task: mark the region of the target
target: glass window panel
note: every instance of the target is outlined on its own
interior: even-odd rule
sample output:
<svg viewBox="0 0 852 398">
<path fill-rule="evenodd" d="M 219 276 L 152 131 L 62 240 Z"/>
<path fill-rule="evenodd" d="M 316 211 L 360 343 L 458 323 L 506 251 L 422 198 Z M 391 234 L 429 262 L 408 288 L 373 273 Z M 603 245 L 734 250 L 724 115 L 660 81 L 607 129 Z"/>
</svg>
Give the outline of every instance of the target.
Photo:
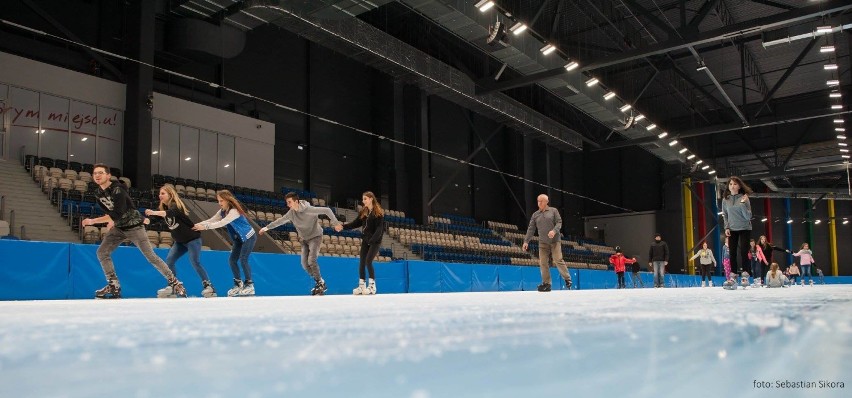
<svg viewBox="0 0 852 398">
<path fill-rule="evenodd" d="M 234 185 L 234 137 L 221 134 L 218 135 L 218 162 L 216 166 L 217 168 L 217 183 L 228 185 Z"/>
<path fill-rule="evenodd" d="M 69 100 L 64 98 L 57 97 L 46 94 L 40 94 L 40 109 L 39 109 L 41 128 L 40 133 L 40 150 L 41 156 L 47 157 L 59 160 L 68 160 L 68 126 Z"/>
<path fill-rule="evenodd" d="M 122 157 L 123 145 L 122 141 L 123 121 L 123 112 L 114 109 L 100 106 L 97 109 L 97 113 L 95 121 L 97 128 L 98 139 L 97 156 L 98 162 L 102 162 L 112 167 L 123 169 Z"/>
<path fill-rule="evenodd" d="M 11 157 L 18 157 L 19 151 L 23 148 L 25 154 L 38 155 L 39 105 L 39 95 L 35 92 L 15 87 L 11 87 L 9 91 L 8 106 L 10 133 L 11 134 L 9 151 Z"/>
<path fill-rule="evenodd" d="M 97 125 L 90 123 L 85 123 L 86 117 L 95 117 L 97 113 L 97 109 L 95 105 L 71 100 L 69 118 L 71 131 L 70 136 L 70 160 L 81 163 L 87 163 L 91 164 L 96 163 Z"/>
<path fill-rule="evenodd" d="M 180 177 L 196 180 L 198 179 L 198 144 L 199 130 L 195 128 L 180 126 Z"/>
<path fill-rule="evenodd" d="M 199 180 L 207 182 L 217 182 L 217 173 L 215 165 L 217 164 L 218 152 L 217 134 L 213 132 L 201 130 L 200 134 L 199 145 Z"/>
<path fill-rule="evenodd" d="M 152 145 L 151 170 L 152 174 L 159 174 L 159 143 L 160 145 L 159 135 L 160 121 L 155 118 L 152 122 Z"/>
<path fill-rule="evenodd" d="M 180 129 L 178 125 L 172 123 L 160 121 L 160 148 L 159 152 L 160 158 L 160 174 L 167 176 L 178 177 L 180 169 L 179 162 L 179 155 Z"/>
</svg>

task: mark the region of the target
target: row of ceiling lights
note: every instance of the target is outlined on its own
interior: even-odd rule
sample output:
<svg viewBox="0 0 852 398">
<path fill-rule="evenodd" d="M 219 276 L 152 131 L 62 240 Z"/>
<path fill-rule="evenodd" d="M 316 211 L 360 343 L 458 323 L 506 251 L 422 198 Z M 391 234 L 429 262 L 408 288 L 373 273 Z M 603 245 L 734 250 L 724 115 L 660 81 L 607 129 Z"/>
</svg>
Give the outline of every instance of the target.
<svg viewBox="0 0 852 398">
<path fill-rule="evenodd" d="M 697 154 L 691 153 L 685 146 L 678 151 L 680 155 L 686 156 L 684 162 L 692 162 L 710 175 L 714 175 L 716 171 L 712 169 L 710 165 L 706 164 L 701 166 L 704 161 L 700 159 L 695 160 Z M 491 0 L 482 0 L 474 5 L 483 13 L 493 8 L 496 4 Z M 514 35 L 518 35 L 527 30 L 527 25 L 517 20 L 509 29 Z M 539 51 L 546 56 L 556 51 L 557 47 L 551 43 L 546 43 Z M 569 72 L 575 70 L 580 66 L 578 62 L 569 59 L 567 64 L 563 67 Z M 600 83 L 599 79 L 592 77 L 586 81 L 587 87 L 592 87 Z M 613 91 L 607 91 L 603 96 L 604 100 L 609 101 L 618 95 Z M 622 101 L 624 105 L 620 107 L 621 112 L 626 113 L 632 109 L 632 105 Z M 646 131 L 651 132 L 658 127 L 657 125 L 647 120 Z M 647 118 L 643 115 L 639 114 L 633 118 L 633 122 L 637 123 Z M 674 147 L 681 143 L 676 139 L 673 139 L 668 142 L 669 147 Z M 664 131 L 656 136 L 662 140 L 670 135 Z"/>
<path fill-rule="evenodd" d="M 843 110 L 842 95 L 839 89 L 840 81 L 835 75 L 838 68 L 837 63 L 831 61 L 831 56 L 835 51 L 834 45 L 826 45 L 820 47 L 820 52 L 829 54 L 829 58 L 828 63 L 824 65 L 824 69 L 832 74 L 826 82 L 828 87 L 830 88 L 829 99 L 832 103 L 831 108 L 834 112 Z M 837 135 L 839 150 L 845 162 L 849 162 L 850 156 L 848 146 L 846 139 L 844 123 L 844 118 L 838 117 L 833 120 L 834 129 Z M 832 32 L 832 26 L 822 26 L 817 28 L 817 33 L 828 33 Z"/>
</svg>

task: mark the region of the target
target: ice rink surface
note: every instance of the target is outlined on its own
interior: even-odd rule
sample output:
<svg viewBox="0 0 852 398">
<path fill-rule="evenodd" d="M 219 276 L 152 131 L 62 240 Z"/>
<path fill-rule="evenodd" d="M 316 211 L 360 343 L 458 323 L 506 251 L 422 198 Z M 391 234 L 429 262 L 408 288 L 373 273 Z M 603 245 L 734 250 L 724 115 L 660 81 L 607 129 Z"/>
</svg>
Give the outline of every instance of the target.
<svg viewBox="0 0 852 398">
<path fill-rule="evenodd" d="M 700 288 L 425 294 L 361 296 L 150 299 L 0 302 L 0 397 L 513 397 L 621 397 L 702 396 L 711 397 L 852 396 L 852 285 L 726 291 L 720 288 Z M 769 383 L 757 389 L 755 381 Z"/>
</svg>

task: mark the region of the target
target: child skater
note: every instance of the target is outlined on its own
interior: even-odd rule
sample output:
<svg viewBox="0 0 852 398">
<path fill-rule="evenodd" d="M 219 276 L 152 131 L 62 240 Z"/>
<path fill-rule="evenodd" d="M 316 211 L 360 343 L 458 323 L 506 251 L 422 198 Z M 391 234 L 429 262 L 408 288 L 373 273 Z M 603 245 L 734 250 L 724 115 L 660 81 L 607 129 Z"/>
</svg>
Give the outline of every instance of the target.
<svg viewBox="0 0 852 398">
<path fill-rule="evenodd" d="M 749 251 L 747 256 L 750 261 L 751 265 L 751 273 L 754 277 L 754 281 L 756 285 L 760 285 L 760 277 L 762 273 L 763 268 L 761 264 L 762 263 L 768 266 L 769 264 L 760 245 L 757 245 L 754 239 L 751 239 L 749 243 Z"/>
<path fill-rule="evenodd" d="M 722 260 L 724 272 L 727 281 L 731 279 L 731 269 L 730 256 L 729 241 L 726 236 L 724 245 L 722 249 Z"/>
<path fill-rule="evenodd" d="M 641 269 L 641 265 L 638 261 L 631 264 L 632 270 L 632 278 L 633 288 L 636 288 L 637 282 L 638 282 L 641 288 L 644 288 L 644 283 L 641 278 L 639 273 Z M 635 255 L 634 258 L 636 258 Z"/>
<path fill-rule="evenodd" d="M 609 262 L 614 265 L 615 271 L 617 275 L 617 288 L 620 289 L 625 288 L 625 281 L 624 277 L 625 269 L 625 264 L 633 264 L 637 261 L 635 258 L 631 259 L 624 257 L 621 247 L 616 247 L 616 253 L 610 256 Z"/>
<path fill-rule="evenodd" d="M 709 282 L 709 286 L 713 287 L 710 268 L 712 263 L 714 269 L 716 265 L 716 261 L 711 249 L 708 248 L 708 244 L 706 241 L 702 243 L 702 248 L 693 256 L 689 260 L 694 260 L 695 258 L 699 258 L 699 267 L 702 280 L 701 286 L 705 288 L 706 284 L 705 279 Z"/>
<path fill-rule="evenodd" d="M 774 262 L 770 264 L 770 270 L 766 275 L 765 287 L 772 288 L 786 287 L 787 283 L 787 279 L 779 269 L 779 264 Z"/>
<path fill-rule="evenodd" d="M 229 262 L 234 280 L 234 285 L 228 292 L 228 297 L 254 296 L 255 292 L 251 272 L 249 257 L 256 243 L 257 237 L 254 230 L 245 215 L 246 211 L 240 202 L 227 190 L 219 190 L 217 194 L 217 199 L 220 209 L 214 216 L 207 220 L 195 224 L 192 229 L 198 231 L 227 227 L 228 235 L 232 242 L 232 248 Z M 244 281 L 240 279 L 240 270 L 238 264 L 238 259 L 242 266 Z"/>
<path fill-rule="evenodd" d="M 805 284 L 805 276 L 807 275 L 811 285 L 813 285 L 813 276 L 811 272 L 812 265 L 815 263 L 812 252 L 809 248 L 809 243 L 803 243 L 800 250 L 796 253 L 793 253 L 793 256 L 800 257 L 801 270 L 802 286 L 806 285 Z"/>
<path fill-rule="evenodd" d="M 795 262 L 789 266 L 787 270 L 788 277 L 791 281 L 794 284 L 798 283 L 798 279 L 800 275 L 799 269 L 797 264 Z"/>
<path fill-rule="evenodd" d="M 379 251 L 384 232 L 383 209 L 372 192 L 368 191 L 363 193 L 362 198 L 363 206 L 357 218 L 348 224 L 335 226 L 335 230 L 339 232 L 344 229 L 351 229 L 363 226 L 362 238 L 360 251 L 359 268 L 359 284 L 353 291 L 353 295 L 372 295 L 376 294 L 375 274 L 374 272 L 373 261 Z M 369 284 L 365 284 L 365 267 L 369 274 Z"/>
<path fill-rule="evenodd" d="M 216 297 L 216 293 L 206 271 L 200 263 L 200 256 L 202 241 L 200 232 L 192 230 L 194 223 L 188 218 L 189 212 L 172 184 L 165 184 L 159 191 L 159 210 L 145 209 L 145 215 L 161 220 L 165 223 L 172 235 L 174 242 L 167 256 L 165 261 L 172 273 L 176 275 L 175 265 L 177 260 L 188 252 L 190 263 L 202 280 L 202 289 L 201 293 L 203 297 Z M 169 297 L 175 297 L 174 290 L 170 285 L 158 291 L 158 297 L 162 298 Z"/>
</svg>

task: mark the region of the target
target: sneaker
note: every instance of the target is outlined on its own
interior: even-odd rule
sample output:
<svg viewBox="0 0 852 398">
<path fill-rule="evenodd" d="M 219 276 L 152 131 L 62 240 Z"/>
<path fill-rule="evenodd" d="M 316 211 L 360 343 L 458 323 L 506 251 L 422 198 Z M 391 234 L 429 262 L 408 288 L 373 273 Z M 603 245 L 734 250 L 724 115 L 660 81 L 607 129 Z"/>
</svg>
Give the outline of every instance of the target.
<svg viewBox="0 0 852 398">
<path fill-rule="evenodd" d="M 254 296 L 255 294 L 255 288 L 252 280 L 246 280 L 243 285 L 243 286 L 238 295 L 242 297 Z"/>
<path fill-rule="evenodd" d="M 368 292 L 365 281 L 364 279 L 359 279 L 359 283 L 357 288 L 353 289 L 353 295 L 364 295 L 368 294 Z"/>
<path fill-rule="evenodd" d="M 106 286 L 100 289 L 95 291 L 95 298 L 100 299 L 117 299 L 121 298 L 121 288 L 119 282 L 116 280 L 110 280 Z"/>
<path fill-rule="evenodd" d="M 187 297 L 186 292 L 186 290 L 184 286 L 177 278 L 173 278 L 169 283 L 169 284 L 173 291 L 173 294 L 177 297 Z"/>
<path fill-rule="evenodd" d="M 543 284 L 538 285 L 537 290 L 540 292 L 550 292 L 551 290 L 551 284 L 545 283 L 541 283 Z"/>
<path fill-rule="evenodd" d="M 230 289 L 229 289 L 227 293 L 228 297 L 235 297 L 239 296 L 240 292 L 241 291 L 243 287 L 243 283 L 242 281 L 238 279 L 234 279 L 234 286 Z"/>
<path fill-rule="evenodd" d="M 367 288 L 367 294 L 371 295 L 375 295 L 377 290 L 376 289 L 375 279 L 370 279 L 369 284 Z"/>
<path fill-rule="evenodd" d="M 157 291 L 157 298 L 175 298 L 177 297 L 174 292 L 174 290 L 171 285 L 167 285 L 167 286 Z"/>
<path fill-rule="evenodd" d="M 311 295 L 324 295 L 327 290 L 327 286 L 325 284 L 323 279 L 321 279 L 317 281 L 314 287 L 311 291 Z"/>
<path fill-rule="evenodd" d="M 211 282 L 207 280 L 206 280 L 202 282 L 203 286 L 203 288 L 201 292 L 202 296 L 206 298 L 217 297 L 217 294 Z"/>
</svg>

